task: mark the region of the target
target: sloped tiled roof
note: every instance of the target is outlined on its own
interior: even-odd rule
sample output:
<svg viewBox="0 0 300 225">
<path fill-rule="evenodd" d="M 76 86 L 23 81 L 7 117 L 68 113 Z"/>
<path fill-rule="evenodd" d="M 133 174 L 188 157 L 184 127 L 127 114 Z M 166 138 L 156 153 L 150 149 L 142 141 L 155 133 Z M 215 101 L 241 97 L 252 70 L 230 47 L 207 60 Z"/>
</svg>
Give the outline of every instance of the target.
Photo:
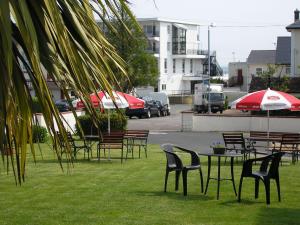
<svg viewBox="0 0 300 225">
<path fill-rule="evenodd" d="M 291 63 L 291 37 L 277 37 L 277 41 L 276 56 L 276 64 L 285 65 L 290 65 Z"/>
<path fill-rule="evenodd" d="M 247 61 L 248 64 L 275 64 L 276 50 L 252 50 L 249 55 Z"/>
</svg>

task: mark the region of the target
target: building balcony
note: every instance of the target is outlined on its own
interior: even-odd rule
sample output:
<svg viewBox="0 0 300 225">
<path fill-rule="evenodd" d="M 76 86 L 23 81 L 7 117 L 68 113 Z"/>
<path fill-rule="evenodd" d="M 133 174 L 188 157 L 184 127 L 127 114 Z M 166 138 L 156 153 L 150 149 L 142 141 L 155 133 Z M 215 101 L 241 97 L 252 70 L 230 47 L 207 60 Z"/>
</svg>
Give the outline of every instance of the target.
<svg viewBox="0 0 300 225">
<path fill-rule="evenodd" d="M 199 71 L 194 72 L 196 73 L 189 73 L 183 74 L 182 79 L 182 80 L 189 81 L 200 81 L 208 79 L 208 76 L 204 74 Z"/>
<path fill-rule="evenodd" d="M 147 53 L 154 54 L 159 54 L 160 53 L 160 49 L 159 48 L 151 49 L 153 48 L 150 48 L 146 49 Z"/>
<path fill-rule="evenodd" d="M 198 58 L 203 59 L 208 58 L 208 51 L 206 50 L 202 50 L 198 48 L 188 48 L 184 51 L 176 52 L 173 51 L 173 57 L 176 58 Z M 210 54 L 212 56 L 216 56 L 216 51 L 211 51 Z"/>
<path fill-rule="evenodd" d="M 147 33 L 149 32 L 144 32 L 147 37 L 147 38 L 151 38 L 158 37 L 159 39 L 160 35 L 160 32 L 158 31 L 154 31 L 156 32 Z"/>
</svg>

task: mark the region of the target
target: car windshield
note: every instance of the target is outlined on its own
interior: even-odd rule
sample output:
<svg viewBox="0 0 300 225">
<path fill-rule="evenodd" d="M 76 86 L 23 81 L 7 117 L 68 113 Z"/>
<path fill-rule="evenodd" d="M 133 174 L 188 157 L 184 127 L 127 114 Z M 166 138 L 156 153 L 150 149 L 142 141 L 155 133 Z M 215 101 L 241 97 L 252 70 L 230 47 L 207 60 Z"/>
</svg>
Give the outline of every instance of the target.
<svg viewBox="0 0 300 225">
<path fill-rule="evenodd" d="M 212 101 L 223 101 L 223 93 L 210 93 L 211 102 Z"/>
</svg>

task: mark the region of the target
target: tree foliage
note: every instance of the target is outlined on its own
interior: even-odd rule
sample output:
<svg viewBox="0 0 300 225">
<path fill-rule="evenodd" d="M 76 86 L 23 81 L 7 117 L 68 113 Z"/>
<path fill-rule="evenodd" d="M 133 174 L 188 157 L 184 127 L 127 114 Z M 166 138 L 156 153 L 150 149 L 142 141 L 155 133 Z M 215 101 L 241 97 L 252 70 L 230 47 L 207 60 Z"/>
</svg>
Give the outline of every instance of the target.
<svg viewBox="0 0 300 225">
<path fill-rule="evenodd" d="M 121 16 L 122 20 L 121 20 L 131 32 L 131 35 L 126 34 L 126 32 L 123 32 L 124 28 L 121 22 L 114 15 L 109 18 L 110 23 L 120 31 L 118 34 L 109 30 L 106 33 L 107 38 L 112 45 L 115 46 L 118 53 L 126 63 L 125 67 L 128 74 L 128 78 L 124 77 L 117 68 L 115 71 L 115 75 L 118 79 L 120 86 L 124 88 L 126 91 L 130 91 L 133 87 L 140 86 L 144 86 L 149 85 L 154 86 L 157 84 L 158 72 L 157 61 L 155 57 L 151 54 L 147 52 L 148 41 L 145 35 L 140 27 L 135 26 L 130 17 L 122 7 L 121 4 L 118 9 Z"/>
<path fill-rule="evenodd" d="M 67 91 L 72 88 L 85 104 L 89 113 L 94 115 L 92 119 L 97 120 L 97 116 L 89 100 L 90 93 L 95 92 L 100 88 L 106 91 L 112 96 L 112 87 L 117 86 L 119 77 L 126 77 L 125 63 L 117 53 L 113 45 L 109 43 L 94 19 L 93 12 L 96 12 L 111 31 L 120 34 L 120 30 L 106 20 L 104 15 L 113 15 L 122 25 L 122 33 L 131 33 L 122 21 L 118 11 L 120 5 L 135 24 L 135 20 L 129 9 L 126 0 L 107 1 L 103 0 L 82 0 L 78 1 L 70 0 L 56 0 L 52 1 L 34 0 L 0 0 L 0 119 L 0 141 L 0 149 L 2 153 L 5 148 L 15 148 L 15 158 L 10 158 L 19 184 L 24 178 L 27 150 L 27 143 L 29 142 L 34 157 L 34 149 L 32 139 L 32 129 L 34 122 L 34 117 L 32 109 L 33 102 L 31 97 L 29 83 L 31 83 L 41 108 L 49 132 L 53 140 L 57 140 L 55 125 L 57 123 L 58 130 L 63 133 L 66 139 L 66 134 L 61 117 L 52 100 L 43 70 L 51 77 L 62 90 L 67 99 L 71 99 Z M 118 77 L 114 76 L 113 68 L 118 70 Z M 60 154 L 58 148 L 54 147 L 55 151 Z M 71 160 L 70 153 L 66 159 Z"/>
<path fill-rule="evenodd" d="M 288 76 L 286 75 L 281 76 L 283 77 L 277 77 L 279 78 L 275 79 L 275 76 L 278 70 L 278 66 L 276 66 L 268 65 L 268 69 L 260 74 L 259 73 L 259 77 L 261 77 L 263 82 L 265 86 L 275 90 L 283 91 L 284 92 L 288 92 L 289 90 L 289 84 L 290 80 Z"/>
</svg>

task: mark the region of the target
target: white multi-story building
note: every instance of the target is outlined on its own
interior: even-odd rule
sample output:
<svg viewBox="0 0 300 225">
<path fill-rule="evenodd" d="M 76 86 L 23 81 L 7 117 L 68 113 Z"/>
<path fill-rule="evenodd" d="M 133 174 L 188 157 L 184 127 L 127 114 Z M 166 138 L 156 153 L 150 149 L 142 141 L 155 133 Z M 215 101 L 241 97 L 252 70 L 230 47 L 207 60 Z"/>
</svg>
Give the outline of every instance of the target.
<svg viewBox="0 0 300 225">
<path fill-rule="evenodd" d="M 149 46 L 148 51 L 154 54 L 158 61 L 159 76 L 158 85 L 158 91 L 165 92 L 170 95 L 174 94 L 193 93 L 194 87 L 195 84 L 201 82 L 208 77 L 208 52 L 200 48 L 200 28 L 199 24 L 172 20 L 167 20 L 159 18 L 144 18 L 138 20 L 144 30 L 149 42 Z M 222 70 L 216 60 L 216 53 L 211 51 L 211 75 L 221 74 Z"/>
</svg>

